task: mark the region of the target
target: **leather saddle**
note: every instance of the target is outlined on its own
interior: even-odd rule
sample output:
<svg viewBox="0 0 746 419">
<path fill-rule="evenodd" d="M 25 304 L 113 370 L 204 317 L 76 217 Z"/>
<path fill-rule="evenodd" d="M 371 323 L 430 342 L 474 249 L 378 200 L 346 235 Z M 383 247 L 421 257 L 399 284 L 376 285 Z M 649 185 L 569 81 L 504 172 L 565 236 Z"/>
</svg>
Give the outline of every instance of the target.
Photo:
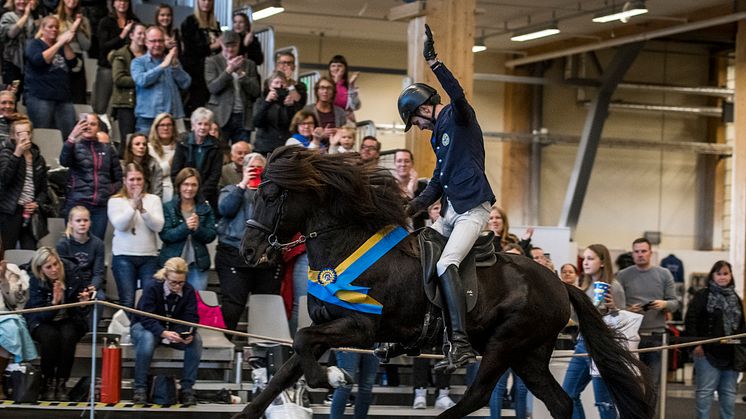
<svg viewBox="0 0 746 419">
<path fill-rule="evenodd" d="M 476 304 L 478 295 L 478 284 L 476 267 L 488 267 L 494 265 L 497 260 L 493 243 L 494 233 L 489 231 L 480 234 L 471 250 L 459 267 L 459 273 L 466 296 L 467 311 L 471 311 Z M 420 246 L 420 254 L 425 292 L 430 302 L 436 306 L 442 308 L 440 293 L 438 286 L 438 279 L 436 264 L 448 239 L 433 229 L 426 227 L 415 232 Z"/>
</svg>

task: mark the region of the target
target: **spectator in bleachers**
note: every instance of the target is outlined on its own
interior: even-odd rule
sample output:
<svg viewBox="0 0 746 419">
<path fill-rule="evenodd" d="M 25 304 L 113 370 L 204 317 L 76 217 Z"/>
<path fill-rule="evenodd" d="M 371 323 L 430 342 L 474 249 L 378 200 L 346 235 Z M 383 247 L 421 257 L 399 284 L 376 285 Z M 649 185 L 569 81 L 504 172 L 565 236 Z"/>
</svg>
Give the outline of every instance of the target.
<svg viewBox="0 0 746 419">
<path fill-rule="evenodd" d="M 347 120 L 346 113 L 344 109 L 334 104 L 336 88 L 334 82 L 329 78 L 324 76 L 317 81 L 314 88 L 316 96 L 316 103 L 307 105 L 304 109 L 314 112 L 319 122 L 319 126 L 323 128 L 326 136 L 331 137 L 336 132 L 336 128 L 344 126 Z"/>
<path fill-rule="evenodd" d="M 157 235 L 164 227 L 164 219 L 162 203 L 159 197 L 145 192 L 145 180 L 142 168 L 136 163 L 128 163 L 124 170 L 125 177 L 122 189 L 108 201 L 108 215 L 114 230 L 112 245 L 112 270 L 117 286 L 120 305 L 133 307 L 138 279 L 142 289 L 150 282 L 158 267 L 158 248 Z"/>
<path fill-rule="evenodd" d="M 223 166 L 221 176 L 219 183 L 219 187 L 221 190 L 228 185 L 235 185 L 240 183 L 244 176 L 244 157 L 253 151 L 250 143 L 243 141 L 237 141 L 231 146 L 230 157 L 230 161 Z"/>
<path fill-rule="evenodd" d="M 182 67 L 178 59 L 178 48 L 173 48 L 165 53 L 164 32 L 159 27 L 149 27 L 146 32 L 146 45 L 148 52 L 144 55 L 132 60 L 130 70 L 135 83 L 137 100 L 135 106 L 136 130 L 142 132 L 148 132 L 156 116 L 161 113 L 168 112 L 175 118 L 183 118 L 185 114 L 179 89 L 186 89 L 193 80 Z"/>
<path fill-rule="evenodd" d="M 160 235 L 163 244 L 160 254 L 160 263 L 162 264 L 172 257 L 181 256 L 188 264 L 188 281 L 196 290 L 201 291 L 207 289 L 208 273 L 211 263 L 207 245 L 215 239 L 216 235 L 215 216 L 209 203 L 205 201 L 200 192 L 201 176 L 195 168 L 186 167 L 177 174 L 174 180 L 175 189 L 176 193 L 171 201 L 165 204 L 163 210 L 165 222 Z"/>
<path fill-rule="evenodd" d="M 169 113 L 162 113 L 157 115 L 149 131 L 149 142 L 148 140 L 149 153 L 160 165 L 162 174 L 163 196 L 163 203 L 169 202 L 173 196 L 173 184 L 171 178 L 171 165 L 178 140 L 176 133 L 175 121 Z"/>
<path fill-rule="evenodd" d="M 379 364 L 379 360 L 374 354 L 362 354 L 353 352 L 337 351 L 335 353 L 338 367 L 343 369 L 353 377 L 358 387 L 354 405 L 353 419 L 363 419 L 368 417 L 368 411 L 373 398 L 372 394 L 372 390 L 377 374 Z M 332 401 L 329 417 L 331 419 L 343 419 L 345 416 L 345 408 L 352 389 L 353 383 L 348 383 L 335 389 Z"/>
<path fill-rule="evenodd" d="M 249 59 L 257 66 L 263 65 L 264 57 L 261 44 L 259 40 L 253 31 L 248 15 L 242 12 L 234 12 L 232 19 L 232 30 L 240 36 L 241 41 L 239 47 L 239 54 Z"/>
<path fill-rule="evenodd" d="M 64 138 L 71 134 L 75 120 L 75 111 L 73 105 L 69 74 L 77 63 L 77 58 L 70 45 L 82 20 L 77 19 L 68 31 L 60 34 L 59 19 L 52 15 L 45 17 L 41 20 L 40 27 L 35 39 L 28 41 L 25 52 L 24 99 L 31 120 L 36 128 L 55 128 L 60 130 Z"/>
<path fill-rule="evenodd" d="M 218 209 L 221 216 L 218 226 L 218 242 L 215 260 L 215 268 L 217 272 L 223 298 L 221 308 L 227 329 L 235 330 L 241 315 L 244 310 L 250 293 L 265 294 L 279 294 L 281 284 L 275 273 L 275 267 L 250 267 L 240 255 L 240 244 L 246 229 L 246 220 L 253 217 L 254 199 L 262 171 L 266 164 L 265 158 L 260 153 L 251 153 L 244 157 L 242 167 L 242 178 L 239 182 L 225 186 L 221 191 Z"/>
<path fill-rule="evenodd" d="M 37 3 L 33 0 L 7 0 L 4 6 L 8 11 L 0 16 L 0 41 L 3 45 L 3 52 L 1 65 L 2 69 L 2 78 L 5 83 L 10 83 L 17 80 L 21 82 L 23 78 L 24 60 L 24 55 L 26 42 L 34 37 L 35 29 L 35 23 L 32 13 Z M 21 94 L 23 86 L 19 84 L 17 94 Z"/>
<path fill-rule="evenodd" d="M 294 80 L 294 73 L 296 66 L 296 57 L 289 51 L 280 51 L 275 54 L 275 66 L 274 70 L 283 72 L 287 80 L 287 87 L 289 91 L 288 97 L 295 112 L 299 111 L 306 105 L 307 99 L 307 89 L 305 84 L 299 81 Z"/>
<path fill-rule="evenodd" d="M 137 163 L 143 171 L 145 182 L 145 192 L 162 198 L 163 190 L 163 175 L 160 164 L 149 153 L 148 137 L 142 133 L 134 133 L 127 139 L 122 162 L 123 167 L 132 162 Z"/>
<path fill-rule="evenodd" d="M 120 135 L 120 155 L 124 150 L 124 144 L 127 136 L 135 131 L 135 115 L 134 110 L 136 102 L 135 85 L 130 69 L 132 60 L 146 53 L 145 42 L 146 26 L 138 22 L 132 26 L 129 35 L 129 41 L 128 45 L 113 51 L 109 55 L 113 79 L 113 93 L 111 98 L 112 114 L 117 121 Z"/>
<path fill-rule="evenodd" d="M 562 281 L 570 285 L 578 286 L 578 279 L 579 273 L 577 268 L 574 264 L 570 263 L 566 263 L 561 266 L 560 273 L 560 277 Z"/>
<path fill-rule="evenodd" d="M 85 118 L 80 120 L 75 126 L 62 147 L 59 163 L 69 169 L 68 182 L 68 190 L 63 211 L 66 217 L 71 208 L 78 205 L 86 206 L 91 214 L 91 233 L 100 239 L 104 240 L 107 223 L 107 202 L 110 196 L 122 187 L 122 171 L 118 155 L 114 147 L 110 144 L 108 135 L 100 131 L 101 122 L 96 114 L 87 114 Z"/>
<path fill-rule="evenodd" d="M 155 25 L 161 28 L 164 33 L 165 46 L 167 50 L 174 48 L 181 48 L 181 35 L 178 28 L 174 28 L 173 21 L 173 9 L 169 4 L 162 3 L 157 6 L 154 19 Z"/>
<path fill-rule="evenodd" d="M 76 345 L 88 330 L 87 319 L 91 306 L 80 307 L 24 314 L 32 336 L 41 348 L 41 368 L 45 383 L 42 400 L 69 401 L 66 386 L 73 365 Z M 56 251 L 49 247 L 41 247 L 36 252 L 29 263 L 21 266 L 30 276 L 29 292 L 30 296 L 25 308 L 48 307 L 69 303 L 84 302 L 89 300 L 95 288 L 78 275 L 79 271 L 73 261 L 60 258 Z"/>
<path fill-rule="evenodd" d="M 12 91 L 4 90 L 0 92 L 0 150 L 6 147 L 14 147 L 10 140 L 10 126 L 14 120 L 21 116 L 16 111 L 16 96 Z"/>
<path fill-rule="evenodd" d="M 98 63 L 91 100 L 94 112 L 100 115 L 105 115 L 108 107 L 113 87 L 112 69 L 108 57 L 111 52 L 125 46 L 130 32 L 135 22 L 140 20 L 135 16 L 130 0 L 109 0 L 109 14 L 100 20 L 97 27 L 95 40 L 97 44 L 98 54 Z"/>
<path fill-rule="evenodd" d="M 35 345 L 28 331 L 27 325 L 24 317 L 19 315 L 2 315 L 0 319 L 0 375 L 4 371 L 10 362 L 30 361 L 38 357 Z M 29 281 L 28 274 L 16 265 L 4 261 L 4 249 L 0 241 L 0 312 L 10 312 L 23 309 L 29 297 Z M 1 385 L 0 387 L 0 401 L 7 399 Z"/>
<path fill-rule="evenodd" d="M 285 75 L 279 71 L 274 71 L 265 81 L 262 96 L 257 99 L 253 111 L 253 123 L 256 130 L 254 150 L 264 155 L 271 153 L 276 148 L 282 146 L 290 135 L 289 128 L 291 120 L 296 111 L 290 98 Z"/>
<path fill-rule="evenodd" d="M 46 216 L 42 208 L 47 202 L 47 166 L 44 158 L 40 153 L 39 149 L 33 142 L 33 124 L 27 119 L 18 119 L 11 124 L 11 143 L 13 147 L 7 147 L 0 150 L 0 178 L 3 184 L 3 191 L 0 195 L 0 231 L 4 249 L 15 249 L 17 244 L 22 249 L 35 250 L 37 242 L 43 235 L 35 236 L 32 226 L 32 217 L 38 217 L 39 221 L 46 231 Z"/>
<path fill-rule="evenodd" d="M 167 345 L 172 348 L 184 351 L 184 363 L 180 386 L 180 402 L 186 406 L 196 405 L 196 399 L 193 392 L 193 386 L 196 380 L 202 351 L 202 341 L 197 330 L 187 326 L 166 322 L 143 316 L 134 316 L 131 333 L 136 352 L 133 401 L 137 404 L 147 403 L 147 379 L 154 351 L 159 344 Z M 156 273 L 155 278 L 144 290 L 137 306 L 139 310 L 171 318 L 195 323 L 199 322 L 195 289 L 187 281 L 187 263 L 181 258 L 175 257 L 166 261 L 163 268 Z"/>
<path fill-rule="evenodd" d="M 223 160 L 223 154 L 216 139 L 209 135 L 209 129 L 213 119 L 213 113 L 205 108 L 198 108 L 191 114 L 191 125 L 192 131 L 182 140 L 177 144 L 171 168 L 172 183 L 176 183 L 175 178 L 184 167 L 191 167 L 197 169 L 201 177 L 200 190 L 202 195 L 210 204 L 213 208 L 217 208 L 218 188 Z M 180 192 L 175 187 L 175 193 Z"/>
<path fill-rule="evenodd" d="M 250 141 L 252 125 L 252 106 L 261 93 L 261 89 L 257 74 L 256 65 L 250 60 L 239 54 L 240 36 L 235 32 L 226 30 L 221 37 L 222 52 L 207 58 L 205 64 L 205 78 L 210 95 L 207 107 L 215 113 L 215 122 L 220 126 L 224 139 L 230 143 L 237 141 Z"/>
<path fill-rule="evenodd" d="M 188 115 L 196 109 L 205 106 L 210 96 L 205 79 L 205 61 L 207 57 L 221 50 L 219 39 L 221 32 L 219 23 L 216 19 L 214 9 L 214 0 L 194 0 L 194 13 L 186 18 L 181 25 L 181 32 L 183 40 L 183 50 L 181 54 L 185 69 L 192 79 L 185 104 Z"/>
<path fill-rule="evenodd" d="M 82 7 L 79 0 L 60 0 L 60 1 L 55 11 L 60 23 L 60 31 L 64 32 L 76 26 L 76 20 L 80 20 L 74 37 L 69 44 L 76 56 L 77 61 L 70 73 L 70 83 L 73 103 L 80 104 L 87 104 L 87 88 L 85 66 L 83 56 L 83 52 L 87 52 L 90 48 L 91 44 L 92 32 L 89 20 L 82 13 Z"/>
<path fill-rule="evenodd" d="M 341 153 L 354 152 L 355 139 L 356 135 L 356 129 L 350 125 L 345 125 L 337 129 L 334 135 L 330 138 L 329 153 Z"/>
<path fill-rule="evenodd" d="M 510 243 L 518 244 L 521 248 L 524 255 L 531 255 L 531 239 L 534 231 L 533 227 L 527 228 L 520 240 L 516 235 L 509 232 L 510 227 L 507 214 L 503 208 L 496 204 L 491 207 L 487 228 L 495 234 L 494 243 L 496 251 L 501 251 Z"/>
<path fill-rule="evenodd" d="M 126 45 L 130 30 L 139 19 L 135 16 L 130 0 L 110 0 L 110 14 L 100 20 L 97 30 L 98 51 L 98 65 L 93 89 L 92 106 L 96 114 L 101 115 L 106 114 L 113 87 L 112 69 L 108 57 L 109 53 Z"/>
<path fill-rule="evenodd" d="M 96 287 L 96 300 L 105 300 L 105 294 L 104 283 L 106 270 L 105 261 L 105 249 L 104 242 L 97 237 L 90 234 L 91 222 L 90 212 L 84 206 L 76 206 L 71 209 L 68 215 L 67 225 L 64 236 L 57 241 L 56 249 L 60 257 L 77 261 L 80 278 Z M 103 310 L 103 306 L 97 306 L 100 315 Z"/>
<path fill-rule="evenodd" d="M 365 162 L 373 162 L 378 163 L 380 157 L 381 143 L 376 137 L 372 136 L 366 136 L 361 140 L 360 151 L 361 159 Z"/>
<path fill-rule="evenodd" d="M 290 127 L 291 137 L 286 140 L 285 145 L 300 145 L 306 148 L 313 149 L 319 149 L 328 146 L 328 138 L 324 138 L 323 129 L 318 126 L 318 122 L 314 113 L 304 109 L 302 109 L 295 114 L 291 120 Z"/>
<path fill-rule="evenodd" d="M 355 82 L 360 73 L 356 72 L 349 74 L 347 62 L 344 56 L 340 55 L 335 55 L 329 63 L 328 68 L 329 77 L 334 81 L 336 89 L 334 104 L 335 105 L 345 110 L 347 119 L 351 124 L 356 122 L 354 111 L 360 109 L 361 104 Z"/>
<path fill-rule="evenodd" d="M 395 169 L 393 173 L 399 184 L 403 194 L 408 198 L 411 199 L 418 195 L 419 195 L 418 186 L 418 176 L 416 170 L 414 169 L 413 154 L 410 150 L 404 149 L 396 150 L 394 157 Z"/>
</svg>

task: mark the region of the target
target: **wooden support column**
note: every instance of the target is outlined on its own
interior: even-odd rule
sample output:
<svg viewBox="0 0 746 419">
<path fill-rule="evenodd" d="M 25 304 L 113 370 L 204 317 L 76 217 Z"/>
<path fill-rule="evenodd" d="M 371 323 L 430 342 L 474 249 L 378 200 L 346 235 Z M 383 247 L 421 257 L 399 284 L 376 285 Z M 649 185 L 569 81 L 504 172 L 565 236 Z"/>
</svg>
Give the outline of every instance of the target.
<svg viewBox="0 0 746 419">
<path fill-rule="evenodd" d="M 730 251 L 729 258 L 733 268 L 733 274 L 736 279 L 736 287 L 739 294 L 743 295 L 746 272 L 746 141 L 746 21 L 739 21 L 736 37 L 735 58 L 735 92 L 734 96 L 735 130 L 735 140 L 733 146 L 732 169 L 732 206 L 730 227 Z"/>
<path fill-rule="evenodd" d="M 503 151 L 502 178 L 499 204 L 506 212 L 513 225 L 525 225 L 529 223 L 530 213 L 530 177 L 531 145 L 515 142 L 506 142 L 502 144 Z M 505 85 L 504 100 L 504 132 L 531 132 L 531 120 L 532 98 L 530 84 L 509 83 Z M 510 69 L 507 74 L 519 76 L 530 76 L 529 72 L 524 69 Z"/>
<path fill-rule="evenodd" d="M 408 74 L 412 81 L 426 83 L 439 91 L 445 105 L 449 100 L 422 56 L 425 27 L 426 22 L 433 32 L 438 57 L 454 73 L 470 100 L 473 87 L 473 43 L 475 0 L 428 0 L 425 16 L 417 17 L 409 21 L 408 34 Z M 415 155 L 415 169 L 420 177 L 430 177 L 435 167 L 435 157 L 430 144 L 430 132 L 423 133 L 414 126 L 406 135 L 406 145 Z"/>
</svg>

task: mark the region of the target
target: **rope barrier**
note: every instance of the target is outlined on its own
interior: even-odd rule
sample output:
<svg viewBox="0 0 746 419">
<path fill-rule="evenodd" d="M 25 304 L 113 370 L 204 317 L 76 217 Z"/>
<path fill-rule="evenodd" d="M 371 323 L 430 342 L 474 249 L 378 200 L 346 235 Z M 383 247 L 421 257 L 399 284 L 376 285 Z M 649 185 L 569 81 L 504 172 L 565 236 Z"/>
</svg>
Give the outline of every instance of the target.
<svg viewBox="0 0 746 419">
<path fill-rule="evenodd" d="M 146 317 L 150 317 L 159 320 L 197 328 L 207 329 L 222 333 L 291 346 L 294 341 L 290 340 L 219 328 L 166 317 L 132 308 L 101 300 L 62 304 L 51 306 L 0 312 L 0 316 L 34 313 L 95 305 L 101 305 Z M 631 353 L 644 353 L 683 348 L 715 343 L 726 344 L 736 344 L 732 340 L 746 339 L 746 333 L 742 333 L 723 337 L 709 338 L 674 344 L 670 344 L 634 350 L 630 350 Z M 354 348 L 342 347 L 331 349 L 335 350 L 363 354 L 373 354 L 373 350 Z M 588 357 L 590 354 L 557 354 L 550 357 L 556 359 L 578 357 Z M 436 354 L 422 354 L 412 358 L 435 359 L 443 359 L 444 355 Z M 688 340 L 700 338 L 684 338 L 678 340 Z"/>
</svg>

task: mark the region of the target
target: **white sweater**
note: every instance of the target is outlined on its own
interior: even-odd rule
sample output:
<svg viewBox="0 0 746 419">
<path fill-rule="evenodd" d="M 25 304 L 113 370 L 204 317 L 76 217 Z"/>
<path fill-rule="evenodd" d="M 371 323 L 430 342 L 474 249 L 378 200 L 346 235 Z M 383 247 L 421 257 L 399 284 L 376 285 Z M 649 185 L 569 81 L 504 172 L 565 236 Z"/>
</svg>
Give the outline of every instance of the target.
<svg viewBox="0 0 746 419">
<path fill-rule="evenodd" d="M 163 209 L 161 199 L 156 195 L 146 194 L 143 199 L 143 205 L 145 212 L 141 213 L 133 208 L 129 199 L 122 197 L 111 198 L 108 202 L 107 212 L 109 220 L 115 229 L 112 244 L 112 255 L 146 256 L 157 256 L 159 252 L 157 237 L 158 233 L 162 230 L 164 223 Z"/>
</svg>

